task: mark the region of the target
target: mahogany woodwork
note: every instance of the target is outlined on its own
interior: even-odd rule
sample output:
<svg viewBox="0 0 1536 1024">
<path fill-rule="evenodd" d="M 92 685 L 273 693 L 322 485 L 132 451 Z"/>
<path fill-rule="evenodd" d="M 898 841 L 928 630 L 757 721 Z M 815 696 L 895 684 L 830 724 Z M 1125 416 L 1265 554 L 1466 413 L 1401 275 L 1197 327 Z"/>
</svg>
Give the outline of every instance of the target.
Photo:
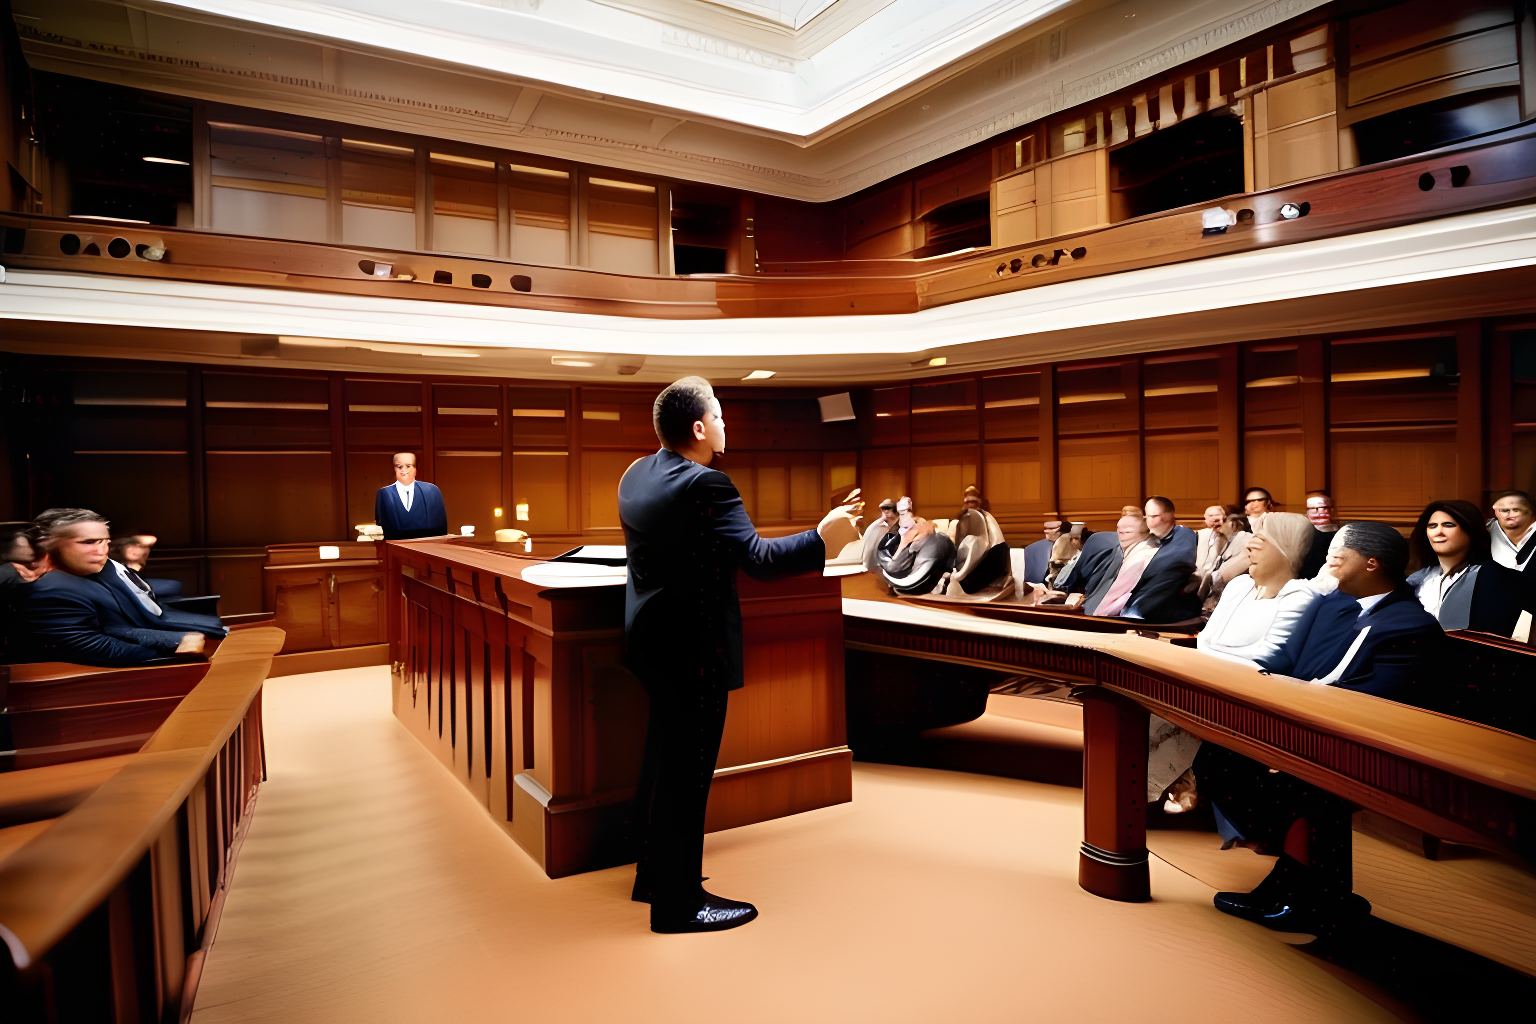
<svg viewBox="0 0 1536 1024">
<path fill-rule="evenodd" d="M 282 654 L 376 644 L 386 641 L 387 621 L 383 563 L 376 542 L 346 542 L 338 545 L 341 559 L 319 561 L 319 544 L 269 545 L 267 564 L 263 569 L 264 605 L 274 612 L 272 624 L 284 630 L 286 637 Z"/>
<path fill-rule="evenodd" d="M 573 267 L 532 266 L 501 260 L 223 235 L 171 228 L 103 227 L 57 218 L 0 213 L 0 226 L 26 231 L 5 258 L 14 267 L 293 288 L 304 290 L 652 318 L 857 315 L 906 312 L 1051 283 L 1343 235 L 1527 200 L 1536 195 L 1536 129 L 1525 127 L 1422 155 L 1341 171 L 1289 185 L 1140 217 L 1103 227 L 1049 233 L 1041 240 L 930 260 L 768 265 L 759 273 L 690 278 L 627 276 Z M 1201 211 L 1216 205 L 1254 212 L 1222 235 L 1202 236 Z M 102 253 L 113 238 L 126 239 L 131 249 L 125 257 L 66 255 L 59 245 L 65 235 L 96 242 Z M 1278 213 L 1284 204 L 1308 204 L 1306 216 L 1284 221 Z M 158 263 L 138 256 L 139 246 L 163 246 L 168 254 Z M 389 262 L 393 277 L 374 277 L 373 266 Z M 514 290 L 513 277 L 530 278 L 531 291 Z M 1461 185 L 1454 185 L 1452 167 L 1468 168 Z"/>
<path fill-rule="evenodd" d="M 1144 804 L 1131 779 L 1146 757 L 1146 710 L 1204 739 L 1232 749 L 1440 839 L 1488 849 L 1532 850 L 1529 828 L 1536 799 L 1536 739 L 1359 693 L 1263 675 L 1251 667 L 1222 662 L 1182 647 L 1133 635 L 1116 636 L 1010 624 L 950 612 L 859 600 L 844 600 L 845 636 L 849 648 L 1015 672 L 1074 685 L 1085 704 L 1085 771 L 1099 778 L 1085 796 L 1085 841 L 1106 857 L 1085 848 L 1081 879 L 1087 889 L 1112 899 L 1137 899 L 1144 890 Z"/>
<path fill-rule="evenodd" d="M 49 768 L 0 776 L 0 806 L 10 791 L 36 813 L 61 815 L 0 862 L 0 926 L 6 938 L 8 962 L 0 980 L 7 1020 L 27 1023 L 60 1020 L 187 1021 L 202 968 L 225 899 L 231 868 L 246 831 L 263 771 L 260 692 L 273 656 L 282 644 L 282 632 L 271 628 L 240 631 L 223 642 L 198 683 L 137 754 L 92 764 L 100 773 Z"/>
<path fill-rule="evenodd" d="M 425 539 L 386 544 L 396 715 L 552 878 L 630 860 L 624 826 L 640 767 L 647 711 L 645 691 L 622 664 L 623 587 L 620 583 L 549 589 L 522 580 L 521 571 L 567 548 L 564 544 L 540 542 L 528 553 L 519 546 Z M 746 658 L 746 686 L 732 694 L 706 825 L 712 831 L 851 800 L 851 754 L 845 744 L 842 637 L 838 580 L 813 574 L 765 584 L 740 578 Z"/>
</svg>

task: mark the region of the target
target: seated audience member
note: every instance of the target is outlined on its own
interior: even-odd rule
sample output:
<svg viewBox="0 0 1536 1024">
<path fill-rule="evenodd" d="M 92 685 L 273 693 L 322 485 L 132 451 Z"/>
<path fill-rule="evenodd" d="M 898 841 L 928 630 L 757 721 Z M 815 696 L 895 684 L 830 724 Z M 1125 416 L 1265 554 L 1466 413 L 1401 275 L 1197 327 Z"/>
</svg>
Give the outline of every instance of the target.
<svg viewBox="0 0 1536 1024">
<path fill-rule="evenodd" d="M 1289 674 L 1289 666 L 1280 655 L 1309 606 L 1320 597 L 1305 579 L 1297 578 L 1315 531 L 1304 515 L 1273 512 L 1266 514 L 1247 543 L 1249 570 L 1227 585 L 1206 627 L 1197 636 L 1197 648 L 1207 654 L 1242 663 L 1258 665 L 1268 671 Z"/>
<path fill-rule="evenodd" d="M 1199 580 L 1209 572 L 1217 550 L 1224 541 L 1220 533 L 1220 528 L 1226 516 L 1226 509 L 1219 505 L 1208 506 L 1203 515 L 1205 526 L 1197 531 L 1197 541 L 1195 566 L 1195 573 L 1187 589 L 1193 590 L 1198 587 Z"/>
<path fill-rule="evenodd" d="M 1445 630 L 1465 629 L 1513 637 L 1522 614 L 1533 611 L 1533 578 L 1492 561 L 1489 536 L 1476 505 L 1460 500 L 1442 500 L 1429 503 L 1408 540 L 1413 563 L 1422 567 L 1407 579 L 1425 610 L 1435 616 Z"/>
<path fill-rule="evenodd" d="M 46 552 L 52 568 L 29 587 L 18 609 L 25 625 L 28 660 L 71 662 L 112 668 L 147 663 L 172 654 L 202 652 L 204 635 L 179 629 L 165 630 L 141 628 L 116 591 L 98 577 L 107 568 L 110 539 L 106 518 L 84 509 L 49 509 L 34 520 L 37 540 Z"/>
<path fill-rule="evenodd" d="M 7 601 L 12 591 L 24 584 L 33 582 L 47 570 L 42 553 L 33 546 L 30 534 L 33 524 L 29 522 L 0 523 L 0 603 Z"/>
<path fill-rule="evenodd" d="M 1093 609 L 1087 613 L 1102 616 L 1118 616 L 1156 622 L 1173 622 L 1192 617 L 1196 611 L 1195 599 L 1182 591 L 1193 570 L 1196 544 L 1195 532 L 1176 524 L 1174 503 L 1162 496 L 1151 496 L 1145 503 L 1144 536 L 1123 555 L 1121 566 Z"/>
<path fill-rule="evenodd" d="M 1312 541 L 1311 548 L 1301 570 L 1301 577 L 1313 578 L 1325 565 L 1332 537 L 1342 525 L 1337 518 L 1333 498 L 1325 491 L 1311 491 L 1306 498 L 1306 515 L 1317 532 Z"/>
<path fill-rule="evenodd" d="M 1274 510 L 1274 504 L 1271 493 L 1262 487 L 1252 487 L 1245 489 L 1242 510 L 1252 527 L 1256 527 L 1263 515 Z"/>
<path fill-rule="evenodd" d="M 183 588 L 179 581 L 163 579 L 152 579 L 144 575 L 152 549 L 157 540 L 156 536 L 143 534 L 131 534 L 114 538 L 109 557 L 137 573 L 149 587 L 156 598 L 163 600 L 172 600 L 182 596 Z"/>
<path fill-rule="evenodd" d="M 942 592 L 953 594 L 955 584 L 965 595 L 977 594 L 991 587 L 1003 585 L 1009 594 L 1014 590 L 1011 569 L 1010 550 L 1000 526 L 992 515 L 982 509 L 979 494 L 967 493 L 963 508 L 950 527 L 950 533 L 955 545 L 955 566 L 949 580 L 950 586 Z"/>
<path fill-rule="evenodd" d="M 1499 564 L 1508 568 L 1524 571 L 1536 561 L 1536 513 L 1533 508 L 1531 496 L 1523 491 L 1513 490 L 1503 492 L 1494 498 L 1492 504 L 1494 516 L 1487 524 L 1491 545 L 1491 557 Z"/>
<path fill-rule="evenodd" d="M 893 554 L 900 540 L 900 535 L 897 531 L 898 519 L 895 500 L 884 498 L 879 504 L 879 517 L 875 519 L 865 531 L 863 539 L 863 565 L 871 572 L 879 572 L 878 554 L 883 550 L 888 557 Z"/>
<path fill-rule="evenodd" d="M 1053 514 L 1043 525 L 1044 539 L 1028 544 L 1024 549 L 1024 582 L 1031 584 L 1041 584 L 1045 582 L 1054 548 L 1062 534 L 1063 522 Z"/>
<path fill-rule="evenodd" d="M 1126 546 L 1118 524 L 1116 531 L 1099 531 L 1084 535 L 1083 545 L 1069 582 L 1061 590 L 1066 594 L 1081 593 L 1086 598 L 1094 593 L 1105 576 L 1117 572 Z M 1122 508 L 1120 518 L 1141 518 L 1141 511 L 1133 505 Z"/>
<path fill-rule="evenodd" d="M 1320 597 L 1307 581 L 1296 577 L 1315 531 L 1306 516 L 1274 512 L 1266 514 L 1247 545 L 1251 563 L 1248 573 L 1231 581 L 1205 628 L 1197 637 L 1197 649 L 1217 657 L 1282 673 L 1289 671 L 1279 656 L 1309 606 Z M 1149 723 L 1148 801 L 1155 801 L 1166 789 L 1170 796 L 1164 808 L 1167 813 L 1179 813 L 1194 807 L 1193 775 L 1187 776 L 1201 742 L 1154 714 Z"/>
<path fill-rule="evenodd" d="M 1137 576 L 1155 551 L 1151 546 L 1143 547 L 1143 543 L 1149 535 L 1144 516 L 1137 514 L 1127 514 L 1123 508 L 1122 515 L 1117 521 L 1115 536 L 1116 544 L 1108 550 L 1083 603 L 1083 609 L 1086 614 L 1096 615 L 1108 592 L 1125 570 L 1126 562 L 1135 554 L 1139 557 L 1136 569 Z"/>
<path fill-rule="evenodd" d="M 887 556 L 882 548 L 877 557 L 882 576 L 895 592 L 901 594 L 929 594 L 934 592 L 946 575 L 954 569 L 956 560 L 955 544 L 946 533 L 937 531 L 930 520 L 917 520 L 902 536 L 894 552 Z"/>
<path fill-rule="evenodd" d="M 167 631 L 178 630 L 194 630 L 208 637 L 219 638 L 226 636 L 228 631 L 217 617 L 188 611 L 163 604 L 166 599 L 133 569 L 113 557 L 95 579 L 116 593 L 124 610 L 139 628 Z"/>
<path fill-rule="evenodd" d="M 1247 546 L 1252 534 L 1249 522 L 1237 506 L 1227 506 L 1217 536 L 1221 547 L 1214 547 L 1214 556 L 1208 571 L 1201 575 L 1197 572 L 1196 593 L 1201 601 L 1201 614 L 1208 618 L 1215 608 L 1226 585 L 1248 571 L 1249 563 Z"/>
<path fill-rule="evenodd" d="M 1397 701 L 1409 698 L 1420 662 L 1428 663 L 1437 652 L 1443 632 L 1438 622 L 1421 606 L 1404 578 L 1409 545 L 1394 528 L 1378 522 L 1352 522 L 1343 533 L 1341 545 L 1329 560 L 1329 569 L 1337 584 L 1337 590 L 1312 603 L 1282 650 L 1271 659 L 1275 665 L 1290 665 L 1289 675 L 1316 683 L 1357 690 Z"/>
<path fill-rule="evenodd" d="M 897 501 L 898 525 L 898 531 L 903 540 L 909 531 L 918 525 L 927 521 L 915 513 L 915 506 L 910 496 L 903 496 Z"/>
</svg>

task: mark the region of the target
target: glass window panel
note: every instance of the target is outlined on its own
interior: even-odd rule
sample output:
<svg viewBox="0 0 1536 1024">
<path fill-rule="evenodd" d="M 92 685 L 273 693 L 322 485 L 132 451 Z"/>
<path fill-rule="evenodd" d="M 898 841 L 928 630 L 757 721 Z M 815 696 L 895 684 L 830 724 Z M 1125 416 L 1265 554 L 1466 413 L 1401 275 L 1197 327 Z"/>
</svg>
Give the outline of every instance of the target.
<svg viewBox="0 0 1536 1024">
<path fill-rule="evenodd" d="M 565 265 L 569 263 L 570 197 L 570 176 L 566 171 L 512 163 L 509 168 L 510 175 L 509 196 L 512 215 L 511 258 L 521 262 L 551 265 Z"/>
<path fill-rule="evenodd" d="M 497 208 L 495 165 L 492 161 L 446 154 L 431 153 L 433 215 L 432 248 L 436 251 L 496 256 Z"/>
<path fill-rule="evenodd" d="M 318 241 L 326 236 L 326 178 L 324 141 L 321 136 L 219 122 L 209 122 L 212 187 L 213 229 L 219 232 Z"/>
<path fill-rule="evenodd" d="M 588 195 L 588 227 L 591 264 L 594 268 L 618 273 L 657 274 L 656 232 L 658 220 L 656 192 L 654 186 L 603 178 L 590 178 Z"/>
<path fill-rule="evenodd" d="M 414 249 L 416 244 L 415 193 L 415 152 L 410 148 L 353 140 L 342 140 L 342 219 L 343 241 L 347 243 L 401 249 Z"/>
</svg>

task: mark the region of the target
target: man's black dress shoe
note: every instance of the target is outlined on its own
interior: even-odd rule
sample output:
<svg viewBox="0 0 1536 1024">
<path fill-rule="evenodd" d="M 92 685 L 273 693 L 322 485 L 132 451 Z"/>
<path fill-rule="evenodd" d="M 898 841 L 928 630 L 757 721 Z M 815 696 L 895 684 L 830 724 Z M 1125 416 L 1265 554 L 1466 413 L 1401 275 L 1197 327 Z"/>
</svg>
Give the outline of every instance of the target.
<svg viewBox="0 0 1536 1024">
<path fill-rule="evenodd" d="M 1258 919 L 1257 923 L 1276 931 L 1312 934 L 1321 937 L 1333 935 L 1343 926 L 1369 916 L 1371 912 L 1371 904 L 1358 894 L 1349 893 L 1342 897 L 1300 898 L 1285 900 Z"/>
<path fill-rule="evenodd" d="M 741 926 L 757 918 L 759 912 L 752 904 L 726 899 L 701 891 L 702 904 L 691 900 L 684 904 L 663 905 L 651 904 L 651 931 L 658 933 L 683 933 L 721 931 Z"/>
<path fill-rule="evenodd" d="M 1305 887 L 1307 867 L 1283 853 L 1269 874 L 1250 893 L 1218 892 L 1213 900 L 1217 909 L 1236 917 L 1257 922 Z"/>
</svg>

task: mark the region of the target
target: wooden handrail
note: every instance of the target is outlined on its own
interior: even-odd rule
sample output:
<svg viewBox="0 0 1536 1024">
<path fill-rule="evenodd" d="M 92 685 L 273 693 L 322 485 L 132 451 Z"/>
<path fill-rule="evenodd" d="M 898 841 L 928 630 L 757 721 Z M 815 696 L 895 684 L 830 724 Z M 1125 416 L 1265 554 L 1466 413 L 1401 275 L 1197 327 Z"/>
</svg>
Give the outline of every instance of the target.
<svg viewBox="0 0 1536 1024">
<path fill-rule="evenodd" d="M 138 753 L 93 794 L 0 865 L 0 932 L 18 969 L 32 967 L 113 893 L 145 856 L 205 777 L 256 701 L 284 634 L 270 628 L 243 630 L 227 638 L 216 653 L 207 674 Z"/>
<path fill-rule="evenodd" d="M 1482 783 L 1526 799 L 1536 799 L 1536 740 L 1354 691 L 1308 684 L 1209 656 L 1200 652 L 1127 633 L 1091 633 L 1003 622 L 963 614 L 894 603 L 844 599 L 845 616 L 906 627 L 925 627 L 949 632 L 1011 639 L 1075 649 L 1112 657 L 1132 668 L 1141 668 L 1301 724 L 1448 771 L 1461 778 Z M 998 661 L 996 667 L 1006 670 L 1016 667 Z"/>
</svg>

